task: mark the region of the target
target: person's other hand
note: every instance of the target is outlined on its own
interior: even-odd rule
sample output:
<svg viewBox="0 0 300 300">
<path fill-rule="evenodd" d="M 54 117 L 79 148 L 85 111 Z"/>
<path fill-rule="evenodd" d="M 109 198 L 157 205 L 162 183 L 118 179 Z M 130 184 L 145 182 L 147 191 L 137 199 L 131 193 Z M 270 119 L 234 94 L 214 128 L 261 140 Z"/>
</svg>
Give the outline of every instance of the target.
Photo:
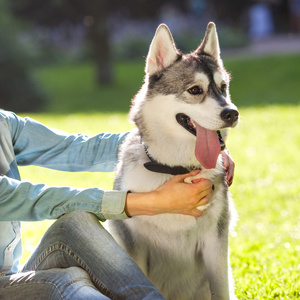
<svg viewBox="0 0 300 300">
<path fill-rule="evenodd" d="M 235 164 L 228 150 L 226 148 L 225 150 L 221 152 L 223 160 L 224 169 L 225 171 L 225 175 L 226 181 L 228 186 L 231 186 L 233 181 L 234 172 L 235 166 Z"/>
</svg>

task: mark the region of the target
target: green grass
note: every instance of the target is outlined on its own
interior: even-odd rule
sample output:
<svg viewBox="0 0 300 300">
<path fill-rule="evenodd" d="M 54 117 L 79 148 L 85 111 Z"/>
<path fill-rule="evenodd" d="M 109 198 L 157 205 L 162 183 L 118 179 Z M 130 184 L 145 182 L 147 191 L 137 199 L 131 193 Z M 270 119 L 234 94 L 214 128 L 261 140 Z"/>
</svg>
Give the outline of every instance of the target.
<svg viewBox="0 0 300 300">
<path fill-rule="evenodd" d="M 225 61 L 225 65 L 232 75 L 231 94 L 234 101 L 239 107 L 250 106 L 255 107 L 260 106 L 264 106 L 273 104 L 278 105 L 282 105 L 291 104 L 296 105 L 300 103 L 299 94 L 300 62 L 300 55 L 296 55 L 262 57 L 247 59 L 238 59 Z"/>
<path fill-rule="evenodd" d="M 300 252 L 300 218 L 299 209 L 300 193 L 299 162 L 297 158 L 297 153 L 300 147 L 300 123 L 299 119 L 300 107 L 292 106 L 280 107 L 279 106 L 250 109 L 242 109 L 243 122 L 239 127 L 231 132 L 229 147 L 236 163 L 236 173 L 232 192 L 237 205 L 240 220 L 231 240 L 231 254 L 238 293 L 241 299 L 291 299 L 300 298 L 300 282 L 299 278 L 300 264 L 299 258 Z"/>
<path fill-rule="evenodd" d="M 232 130 L 228 142 L 228 147 L 236 163 L 235 179 L 231 189 L 239 216 L 239 220 L 230 238 L 231 258 L 236 287 L 236 293 L 239 299 L 300 299 L 300 215 L 299 211 L 300 191 L 300 162 L 297 158 L 300 147 L 300 111 L 298 89 L 300 75 L 299 68 L 300 55 L 289 56 L 225 61 L 225 65 L 232 74 L 233 79 L 231 87 L 232 99 L 240 106 L 241 120 L 240 125 Z M 143 65 L 138 63 L 132 64 L 124 63 L 117 65 L 118 79 L 114 86 L 98 90 L 91 82 L 93 71 L 89 65 L 74 67 L 69 66 L 46 68 L 38 71 L 37 75 L 56 99 L 49 106 L 51 113 L 42 113 L 31 116 L 51 126 L 70 132 L 85 132 L 91 135 L 101 131 L 110 131 L 114 132 L 127 130 L 132 127 L 127 120 L 127 113 L 130 99 L 138 89 L 142 81 Z M 33 167 L 23 167 L 21 171 L 22 177 L 37 182 L 84 187 L 97 185 L 104 189 L 112 188 L 113 174 L 67 173 L 54 171 Z M 24 243 L 24 261 L 45 230 L 51 222 L 45 221 L 37 224 L 23 223 Z M 89 108 L 83 109 L 84 113 L 76 113 L 87 103 Z M 280 66 L 279 71 L 274 68 L 276 64 Z"/>
</svg>

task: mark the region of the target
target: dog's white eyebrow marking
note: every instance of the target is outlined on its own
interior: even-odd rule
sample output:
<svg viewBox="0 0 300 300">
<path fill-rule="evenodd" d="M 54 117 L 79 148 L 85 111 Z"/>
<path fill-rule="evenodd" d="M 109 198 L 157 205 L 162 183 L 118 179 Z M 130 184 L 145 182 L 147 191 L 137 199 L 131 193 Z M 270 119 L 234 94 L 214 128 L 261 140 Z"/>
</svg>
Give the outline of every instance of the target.
<svg viewBox="0 0 300 300">
<path fill-rule="evenodd" d="M 226 79 L 221 72 L 217 71 L 216 71 L 213 76 L 214 78 L 214 80 L 217 86 L 220 86 L 221 84 L 226 82 Z"/>
<path fill-rule="evenodd" d="M 203 88 L 207 89 L 209 85 L 209 79 L 207 75 L 203 73 L 197 73 L 195 76 L 195 82 L 197 83 L 199 82 L 202 86 Z"/>
</svg>

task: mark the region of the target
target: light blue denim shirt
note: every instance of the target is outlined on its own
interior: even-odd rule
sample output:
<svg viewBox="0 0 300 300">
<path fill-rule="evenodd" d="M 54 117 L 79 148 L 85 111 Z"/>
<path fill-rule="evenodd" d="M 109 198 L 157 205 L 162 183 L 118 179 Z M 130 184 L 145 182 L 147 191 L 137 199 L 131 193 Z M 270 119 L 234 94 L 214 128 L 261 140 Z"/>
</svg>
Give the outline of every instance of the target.
<svg viewBox="0 0 300 300">
<path fill-rule="evenodd" d="M 27 180 L 21 180 L 17 166 L 34 165 L 65 171 L 78 171 L 109 172 L 114 171 L 117 162 L 118 148 L 127 133 L 112 134 L 108 133 L 102 133 L 91 137 L 81 134 L 70 134 L 49 128 L 30 118 L 21 118 L 11 112 L 0 110 L 0 249 L 0 273 L 12 274 L 18 271 L 19 260 L 22 255 L 20 225 L 20 221 L 34 221 L 46 219 L 54 219 L 70 211 L 79 210 L 89 211 L 96 214 L 100 220 L 127 218 L 124 210 L 127 191 L 104 191 L 98 188 L 83 189 L 70 187 L 51 187 L 44 184 L 34 184 Z"/>
</svg>

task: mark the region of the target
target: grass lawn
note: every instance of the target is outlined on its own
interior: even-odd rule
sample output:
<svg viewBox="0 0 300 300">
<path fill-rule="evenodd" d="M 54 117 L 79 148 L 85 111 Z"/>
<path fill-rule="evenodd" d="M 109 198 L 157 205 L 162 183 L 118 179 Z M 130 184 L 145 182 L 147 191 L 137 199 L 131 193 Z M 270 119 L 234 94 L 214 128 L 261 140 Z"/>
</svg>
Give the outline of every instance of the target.
<svg viewBox="0 0 300 300">
<path fill-rule="evenodd" d="M 232 74 L 233 81 L 231 87 L 232 99 L 240 107 L 241 121 L 239 126 L 232 130 L 227 144 L 236 163 L 235 179 L 231 189 L 239 216 L 239 220 L 230 240 L 231 258 L 236 287 L 236 293 L 239 299 L 300 299 L 300 214 L 299 210 L 300 192 L 300 162 L 296 159 L 300 146 L 300 111 L 298 90 L 300 74 L 300 55 L 224 61 L 225 65 Z M 131 98 L 138 89 L 142 81 L 143 71 L 143 63 L 121 63 L 116 66 L 117 81 L 114 86 L 98 89 L 92 84 L 93 72 L 89 65 L 54 67 L 38 70 L 37 75 L 53 98 L 48 108 L 50 112 L 30 115 L 48 125 L 70 132 L 83 132 L 94 134 L 100 131 L 109 131 L 114 132 L 127 130 L 133 127 L 127 122 L 127 112 Z M 22 177 L 32 181 L 58 185 L 71 185 L 80 187 L 99 186 L 104 189 L 112 189 L 113 174 L 67 173 L 54 171 L 33 167 L 22 167 L 21 171 Z M 35 223 L 23 223 L 24 249 L 23 263 L 51 221 Z"/>
</svg>

